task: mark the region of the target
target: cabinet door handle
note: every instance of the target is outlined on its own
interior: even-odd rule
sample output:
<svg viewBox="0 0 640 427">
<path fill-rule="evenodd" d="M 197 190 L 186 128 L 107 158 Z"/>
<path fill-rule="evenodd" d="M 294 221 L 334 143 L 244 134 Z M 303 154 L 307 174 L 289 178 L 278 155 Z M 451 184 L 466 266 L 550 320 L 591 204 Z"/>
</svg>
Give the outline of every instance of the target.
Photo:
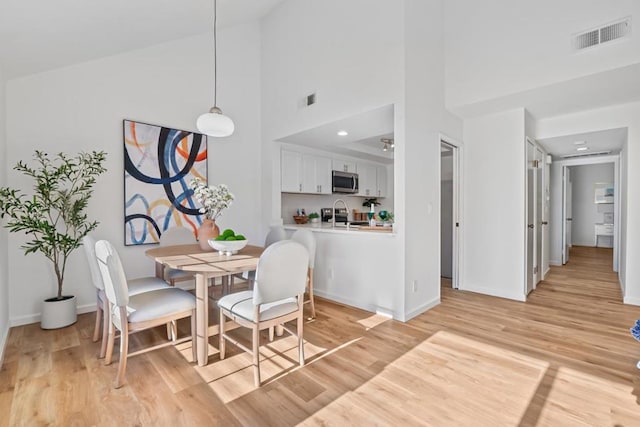
<svg viewBox="0 0 640 427">
<path fill-rule="evenodd" d="M 302 192 L 302 184 L 299 184 L 299 191 Z"/>
</svg>

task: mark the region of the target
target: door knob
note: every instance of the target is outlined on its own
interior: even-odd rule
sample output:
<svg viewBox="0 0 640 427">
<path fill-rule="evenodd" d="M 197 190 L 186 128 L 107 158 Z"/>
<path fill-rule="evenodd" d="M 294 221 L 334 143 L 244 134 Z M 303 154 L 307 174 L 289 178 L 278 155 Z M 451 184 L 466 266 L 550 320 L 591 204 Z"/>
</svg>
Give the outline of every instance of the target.
<svg viewBox="0 0 640 427">
<path fill-rule="evenodd" d="M 534 224 L 528 224 L 528 228 L 533 229 L 534 228 Z"/>
<path fill-rule="evenodd" d="M 541 224 L 544 225 L 548 225 L 548 222 L 546 221 L 542 221 Z"/>
</svg>

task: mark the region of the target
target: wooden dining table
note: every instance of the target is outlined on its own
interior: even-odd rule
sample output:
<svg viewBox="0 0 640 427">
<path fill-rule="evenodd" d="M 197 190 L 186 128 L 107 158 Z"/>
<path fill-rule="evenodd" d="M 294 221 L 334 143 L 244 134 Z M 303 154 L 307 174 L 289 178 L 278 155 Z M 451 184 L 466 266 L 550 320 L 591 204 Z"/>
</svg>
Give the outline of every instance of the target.
<svg viewBox="0 0 640 427">
<path fill-rule="evenodd" d="M 208 296 L 208 279 L 221 277 L 223 282 L 223 289 L 228 288 L 228 282 L 231 275 L 243 272 L 256 270 L 259 258 L 265 248 L 248 245 L 236 254 L 228 255 L 215 251 L 205 251 L 197 244 L 165 246 L 147 250 L 145 254 L 156 262 L 156 276 L 164 279 L 164 271 L 165 267 L 193 273 L 195 277 L 196 299 L 196 343 L 197 361 L 199 366 L 205 366 L 208 361 L 208 337 L 219 334 L 219 324 L 209 326 L 208 311 L 209 307 Z M 224 329 L 234 328 L 228 322 Z"/>
</svg>

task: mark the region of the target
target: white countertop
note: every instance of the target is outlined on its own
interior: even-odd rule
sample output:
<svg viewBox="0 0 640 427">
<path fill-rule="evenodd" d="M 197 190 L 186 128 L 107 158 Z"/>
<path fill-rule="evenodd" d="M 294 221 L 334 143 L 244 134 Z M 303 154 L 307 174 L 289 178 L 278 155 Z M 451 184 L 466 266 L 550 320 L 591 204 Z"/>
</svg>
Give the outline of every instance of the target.
<svg viewBox="0 0 640 427">
<path fill-rule="evenodd" d="M 361 229 L 357 226 L 351 226 L 348 228 L 342 225 L 337 225 L 334 228 L 331 223 L 325 223 L 290 224 L 284 224 L 283 227 L 290 230 L 308 229 L 314 232 L 326 233 L 347 234 L 358 235 L 362 234 L 373 235 L 378 235 L 384 237 L 395 237 L 395 233 L 392 231 L 380 231 Z"/>
</svg>

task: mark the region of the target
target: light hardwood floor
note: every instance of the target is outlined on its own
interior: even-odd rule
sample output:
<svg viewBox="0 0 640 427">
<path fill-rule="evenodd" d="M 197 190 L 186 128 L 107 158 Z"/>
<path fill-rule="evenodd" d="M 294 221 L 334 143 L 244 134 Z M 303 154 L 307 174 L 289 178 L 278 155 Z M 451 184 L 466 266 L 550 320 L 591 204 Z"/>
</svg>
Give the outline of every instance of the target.
<svg viewBox="0 0 640 427">
<path fill-rule="evenodd" d="M 305 324 L 307 366 L 297 369 L 295 339 L 284 337 L 268 344 L 263 335 L 262 368 L 268 383 L 258 390 L 253 387 L 250 356 L 229 346 L 227 359 L 220 361 L 215 351 L 217 340 L 213 339 L 209 366 L 200 368 L 191 363 L 189 343 L 133 357 L 129 361 L 126 386 L 118 390 L 111 388 L 117 365 L 106 367 L 97 359 L 98 345 L 91 342 L 93 315 L 81 315 L 76 325 L 56 331 L 41 331 L 37 324 L 12 329 L 0 378 L 0 425 L 168 425 L 300 425 L 567 426 L 571 425 L 640 426 L 640 374 L 635 365 L 640 356 L 640 344 L 631 337 L 629 329 L 640 315 L 640 307 L 624 306 L 615 274 L 611 272 L 611 250 L 575 247 L 567 267 L 553 267 L 546 280 L 523 303 L 442 288 L 442 304 L 407 323 L 395 322 L 373 314 L 318 299 L 316 320 Z M 134 335 L 132 345 L 163 339 L 164 327 Z M 250 336 L 244 332 L 237 331 L 248 343 Z"/>
</svg>

